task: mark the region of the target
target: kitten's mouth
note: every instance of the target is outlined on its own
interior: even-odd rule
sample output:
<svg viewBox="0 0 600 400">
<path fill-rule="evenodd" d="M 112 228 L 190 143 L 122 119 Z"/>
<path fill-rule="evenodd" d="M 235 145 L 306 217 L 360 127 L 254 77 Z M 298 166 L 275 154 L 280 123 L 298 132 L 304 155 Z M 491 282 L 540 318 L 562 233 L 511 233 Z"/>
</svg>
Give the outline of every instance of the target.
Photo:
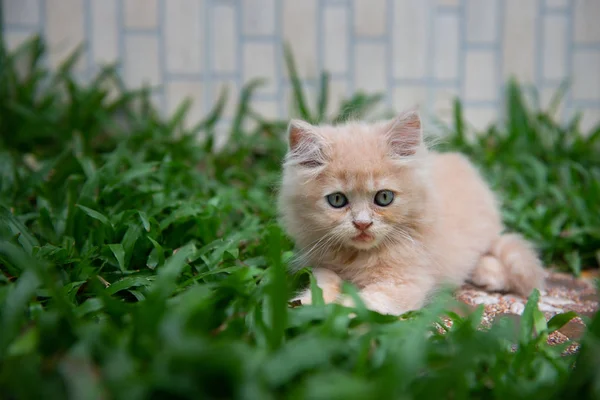
<svg viewBox="0 0 600 400">
<path fill-rule="evenodd" d="M 374 236 L 370 234 L 365 232 L 361 232 L 360 234 L 356 236 L 352 239 L 353 241 L 366 243 L 370 242 L 374 240 Z"/>
</svg>

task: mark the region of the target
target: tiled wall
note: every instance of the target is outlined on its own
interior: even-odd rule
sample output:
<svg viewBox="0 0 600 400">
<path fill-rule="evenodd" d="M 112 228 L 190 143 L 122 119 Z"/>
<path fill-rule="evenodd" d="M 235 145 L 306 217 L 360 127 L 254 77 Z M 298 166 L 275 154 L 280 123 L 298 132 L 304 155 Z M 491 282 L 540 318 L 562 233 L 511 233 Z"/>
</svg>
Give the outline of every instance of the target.
<svg viewBox="0 0 600 400">
<path fill-rule="evenodd" d="M 547 102 L 563 78 L 572 78 L 572 89 L 567 98 L 564 116 L 576 109 L 584 111 L 584 124 L 589 127 L 600 119 L 600 0 L 3 0 L 4 33 L 7 41 L 12 47 L 34 32 L 43 32 L 52 47 L 48 62 L 54 66 L 79 43 L 87 42 L 87 52 L 77 67 L 82 76 L 90 76 L 101 63 L 122 60 L 125 80 L 134 87 L 145 83 L 162 85 L 155 101 L 169 113 L 187 96 L 194 100 L 192 118 L 197 119 L 211 107 L 224 84 L 235 92 L 252 77 L 267 77 L 269 82 L 258 94 L 253 105 L 267 116 L 287 116 L 289 90 L 282 55 L 282 42 L 291 44 L 302 76 L 309 90 L 314 87 L 318 71 L 324 68 L 332 73 L 332 99 L 334 104 L 358 89 L 385 94 L 386 105 L 398 109 L 416 104 L 443 117 L 449 115 L 451 97 L 458 95 L 463 99 L 469 122 L 481 127 L 495 118 L 500 108 L 503 84 L 510 75 L 535 85 L 540 91 L 542 101 Z M 232 100 L 226 112 L 230 117 L 234 109 Z"/>
</svg>

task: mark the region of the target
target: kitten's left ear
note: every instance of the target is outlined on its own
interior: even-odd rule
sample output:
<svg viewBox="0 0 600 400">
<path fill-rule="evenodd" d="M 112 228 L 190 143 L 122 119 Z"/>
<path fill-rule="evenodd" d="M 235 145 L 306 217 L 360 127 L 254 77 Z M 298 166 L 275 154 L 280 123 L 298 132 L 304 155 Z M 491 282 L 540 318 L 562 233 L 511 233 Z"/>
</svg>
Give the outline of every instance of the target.
<svg viewBox="0 0 600 400">
<path fill-rule="evenodd" d="M 386 133 L 388 142 L 394 155 L 402 157 L 406 157 L 414 155 L 422 143 L 422 135 L 421 120 L 417 109 L 411 109 L 399 115 L 388 124 L 386 128 Z"/>
<path fill-rule="evenodd" d="M 309 168 L 321 167 L 325 162 L 324 156 L 322 150 L 323 146 L 322 139 L 314 126 L 306 122 L 299 120 L 291 120 L 288 127 L 288 138 L 289 150 L 287 158 L 295 163 L 294 164 Z"/>
</svg>

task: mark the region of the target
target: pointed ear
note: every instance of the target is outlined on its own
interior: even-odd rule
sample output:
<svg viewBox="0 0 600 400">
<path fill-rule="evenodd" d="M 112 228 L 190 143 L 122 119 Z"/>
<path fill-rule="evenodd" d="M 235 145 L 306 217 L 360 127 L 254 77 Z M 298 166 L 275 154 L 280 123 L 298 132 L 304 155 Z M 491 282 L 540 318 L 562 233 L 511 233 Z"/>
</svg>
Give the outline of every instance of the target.
<svg viewBox="0 0 600 400">
<path fill-rule="evenodd" d="M 316 128 L 312 125 L 304 121 L 294 119 L 289 122 L 287 134 L 289 147 L 288 160 L 294 164 L 309 168 L 314 168 L 323 165 L 325 161 L 322 152 L 322 140 Z"/>
<path fill-rule="evenodd" d="M 394 155 L 401 157 L 408 157 L 414 155 L 422 143 L 422 133 L 420 116 L 416 109 L 411 109 L 399 115 L 388 124 L 386 133 L 388 142 Z"/>
</svg>

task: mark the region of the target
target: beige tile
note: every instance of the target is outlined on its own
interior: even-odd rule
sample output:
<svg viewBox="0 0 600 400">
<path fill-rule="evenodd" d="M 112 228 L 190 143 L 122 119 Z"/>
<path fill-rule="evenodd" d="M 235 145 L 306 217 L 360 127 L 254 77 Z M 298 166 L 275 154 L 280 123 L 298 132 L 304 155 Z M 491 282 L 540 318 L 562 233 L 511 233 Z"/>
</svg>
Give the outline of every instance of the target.
<svg viewBox="0 0 600 400">
<path fill-rule="evenodd" d="M 596 0 L 574 0 L 574 6 L 575 10 L 574 15 L 574 38 L 576 42 L 583 43 L 587 43 L 600 42 L 600 23 L 597 22 L 600 17 L 600 1 Z"/>
<path fill-rule="evenodd" d="M 204 44 L 205 40 L 204 29 L 205 24 L 204 11 L 204 2 L 201 0 L 169 0 L 165 2 L 165 25 L 164 29 L 165 33 L 166 60 L 167 70 L 172 73 L 200 73 L 204 70 L 203 66 L 204 58 Z"/>
<path fill-rule="evenodd" d="M 3 10 L 3 21 L 7 24 L 12 24 L 36 26 L 40 21 L 40 16 L 39 1 L 35 0 L 8 0 L 2 2 Z"/>
<path fill-rule="evenodd" d="M 600 125 L 600 109 L 596 107 L 594 108 L 579 108 L 582 114 L 581 124 L 580 126 L 583 132 L 586 136 L 592 134 L 594 129 L 598 128 Z"/>
<path fill-rule="evenodd" d="M 577 100 L 591 100 L 600 101 L 600 52 L 581 51 L 575 53 L 573 61 L 573 98 Z"/>
<path fill-rule="evenodd" d="M 467 13 L 466 29 L 467 39 L 469 42 L 486 43 L 494 42 L 496 38 L 497 26 L 499 19 L 497 13 L 498 8 L 496 2 L 497 0 L 487 0 L 483 1 L 479 0 L 467 0 L 466 5 L 466 15 Z"/>
<path fill-rule="evenodd" d="M 429 7 L 428 2 L 421 0 L 399 0 L 394 3 L 393 50 L 394 68 L 394 77 L 399 78 L 417 79 L 426 77 L 428 63 L 427 56 L 428 36 L 434 33 L 429 30 L 432 9 Z"/>
<path fill-rule="evenodd" d="M 459 96 L 459 91 L 455 88 L 438 88 L 434 90 L 433 97 L 433 110 L 432 110 L 436 117 L 440 118 L 443 122 L 448 123 L 452 122 L 454 117 L 453 112 L 454 102 L 455 98 Z"/>
<path fill-rule="evenodd" d="M 147 85 L 155 86 L 160 84 L 161 80 L 158 44 L 157 38 L 144 35 L 129 35 L 125 40 L 125 79 L 128 85 L 132 87 L 139 87 Z"/>
<path fill-rule="evenodd" d="M 222 91 L 225 90 L 227 91 L 227 101 L 224 108 L 223 113 L 223 117 L 227 118 L 231 118 L 235 115 L 237 106 L 239 101 L 239 94 L 240 92 L 236 81 L 232 80 L 222 80 L 224 81 L 214 82 L 211 85 L 212 99 L 213 103 L 211 107 L 215 105 Z"/>
<path fill-rule="evenodd" d="M 564 8 L 568 7 L 569 1 L 570 0 L 545 0 L 546 4 L 546 7 L 551 8 Z"/>
<path fill-rule="evenodd" d="M 339 7 L 329 7 L 324 12 L 323 21 L 324 19 L 324 69 L 332 73 L 345 73 L 348 68 L 348 42 L 347 9 Z"/>
<path fill-rule="evenodd" d="M 336 116 L 340 114 L 342 104 L 345 100 L 349 99 L 349 90 L 348 85 L 346 81 L 338 80 L 334 80 L 330 82 L 329 90 L 329 94 L 328 115 L 332 116 Z"/>
<path fill-rule="evenodd" d="M 317 0 L 281 0 L 283 3 L 283 40 L 290 45 L 297 65 L 298 72 L 302 78 L 314 78 L 318 75 L 317 68 L 317 50 L 316 45 L 317 37 L 316 20 Z"/>
<path fill-rule="evenodd" d="M 170 117 L 187 98 L 192 101 L 185 122 L 186 129 L 195 125 L 205 117 L 203 98 L 203 92 L 204 88 L 202 83 L 198 81 L 191 81 L 174 81 L 168 82 L 166 86 L 167 104 L 167 113 Z"/>
<path fill-rule="evenodd" d="M 157 27 L 158 19 L 158 0 L 123 0 L 124 10 L 124 23 L 127 28 L 152 29 Z"/>
<path fill-rule="evenodd" d="M 456 7 L 460 5 L 460 0 L 437 0 L 437 4 L 441 6 L 449 6 Z"/>
<path fill-rule="evenodd" d="M 557 93 L 557 88 L 544 88 L 539 91 L 540 101 L 540 105 L 542 109 L 548 111 L 550 106 L 553 99 Z M 562 100 L 558 107 L 554 116 L 559 121 L 565 110 L 565 97 L 563 96 Z"/>
<path fill-rule="evenodd" d="M 387 80 L 386 79 L 386 65 L 385 61 L 386 57 L 385 45 L 374 43 L 360 43 L 355 46 L 355 78 L 354 76 L 355 89 L 359 89 L 371 93 L 382 93 L 386 91 Z"/>
<path fill-rule="evenodd" d="M 243 14 L 242 12 L 243 20 L 243 33 L 247 35 L 270 35 L 275 33 L 275 10 L 276 2 L 281 0 L 242 0 Z"/>
<path fill-rule="evenodd" d="M 298 118 L 300 117 L 297 112 L 297 108 L 295 104 L 295 99 L 292 90 L 290 86 L 286 86 L 283 90 L 283 98 L 285 115 L 291 118 Z M 303 83 L 303 92 L 306 100 L 311 111 L 314 112 L 317 96 L 317 92 L 314 86 Z"/>
<path fill-rule="evenodd" d="M 566 77 L 567 49 L 568 26 L 566 17 L 559 15 L 547 15 L 543 21 L 543 32 L 544 40 L 542 66 L 542 76 L 547 79 L 562 79 Z"/>
<path fill-rule="evenodd" d="M 58 67 L 79 45 L 83 45 L 85 41 L 83 0 L 46 0 L 46 38 L 49 49 L 48 56 L 49 63 L 51 67 Z M 74 67 L 74 72 L 81 72 L 85 71 L 87 64 L 85 57 L 80 57 L 78 62 Z"/>
<path fill-rule="evenodd" d="M 418 85 L 410 86 L 395 87 L 393 93 L 393 105 L 394 111 L 398 113 L 408 109 L 415 108 L 419 109 L 422 112 L 427 109 L 427 102 L 428 88 L 423 85 Z"/>
<path fill-rule="evenodd" d="M 243 63 L 244 79 L 246 82 L 254 78 L 262 78 L 266 79 L 266 84 L 257 89 L 256 93 L 274 93 L 276 90 L 276 65 L 274 45 L 269 43 L 245 43 L 243 51 Z"/>
<path fill-rule="evenodd" d="M 465 68 L 465 79 L 464 94 L 465 100 L 473 101 L 474 100 L 491 101 L 497 98 L 499 89 L 496 80 L 495 54 L 488 52 L 469 52 L 466 57 Z"/>
<path fill-rule="evenodd" d="M 225 149 L 229 144 L 229 140 L 231 133 L 231 122 L 222 122 L 216 125 L 215 134 L 214 138 L 215 138 L 214 144 L 213 151 L 219 152 Z M 200 134 L 199 136 L 199 140 L 204 140 L 204 135 Z"/>
<path fill-rule="evenodd" d="M 92 59 L 95 64 L 103 64 L 116 62 L 119 57 L 119 44 L 117 20 L 117 0 L 91 0 L 91 12 L 92 22 L 90 44 L 91 42 Z"/>
<path fill-rule="evenodd" d="M 252 109 L 258 113 L 259 115 L 268 120 L 272 120 L 279 117 L 278 108 L 279 107 L 278 103 L 274 101 L 270 101 L 254 100 L 252 103 Z"/>
<path fill-rule="evenodd" d="M 515 75 L 519 80 L 530 83 L 534 80 L 536 46 L 535 39 L 536 1 L 510 0 L 505 0 L 505 22 L 503 40 L 504 45 L 503 52 L 503 61 L 502 70 L 505 77 Z"/>
<path fill-rule="evenodd" d="M 212 24 L 213 32 L 212 36 L 213 44 L 213 71 L 221 73 L 234 72 L 237 68 L 237 26 L 235 22 L 235 11 L 233 7 L 225 6 L 215 6 L 213 11 Z"/>
<path fill-rule="evenodd" d="M 386 31 L 386 0 L 354 0 L 354 31 L 356 35 L 363 36 L 373 36 L 384 35 Z M 345 35 L 345 30 L 340 33 Z"/>
<path fill-rule="evenodd" d="M 4 32 L 4 43 L 6 47 L 9 51 L 17 49 L 19 47 L 29 40 L 31 39 L 31 34 L 23 32 Z M 30 57 L 20 57 L 16 63 L 16 70 L 20 78 L 25 78 L 30 71 Z"/>
<path fill-rule="evenodd" d="M 438 79 L 442 79 L 446 80 L 458 78 L 459 60 L 459 24 L 458 17 L 454 15 L 440 15 L 436 17 L 435 29 L 434 66 L 434 76 Z"/>
<path fill-rule="evenodd" d="M 493 108 L 467 107 L 464 107 L 463 110 L 464 114 L 464 118 L 467 125 L 473 128 L 478 131 L 482 131 L 488 128 L 492 124 L 497 121 L 498 115 L 497 110 Z"/>
<path fill-rule="evenodd" d="M 23 44 L 28 40 L 31 39 L 31 34 L 22 32 L 4 32 L 4 40 L 6 45 L 9 50 L 14 50 Z"/>
</svg>

